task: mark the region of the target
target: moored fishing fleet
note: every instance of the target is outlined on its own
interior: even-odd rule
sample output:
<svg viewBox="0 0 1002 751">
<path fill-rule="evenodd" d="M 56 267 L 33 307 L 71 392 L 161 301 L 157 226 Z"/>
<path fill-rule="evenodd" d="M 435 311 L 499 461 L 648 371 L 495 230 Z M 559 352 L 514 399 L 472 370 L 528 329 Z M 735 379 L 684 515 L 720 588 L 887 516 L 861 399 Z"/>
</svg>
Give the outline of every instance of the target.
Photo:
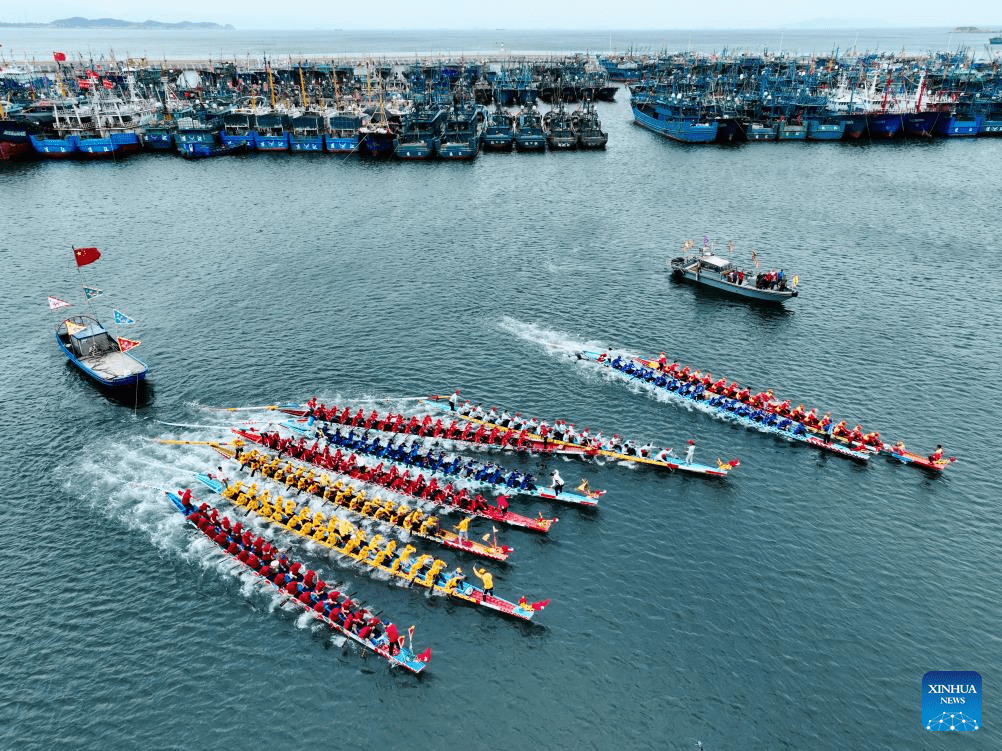
<svg viewBox="0 0 1002 751">
<path fill-rule="evenodd" d="M 452 61 L 394 66 L 366 62 L 335 64 L 301 63 L 278 68 L 266 60 L 261 68 L 239 68 L 233 63 L 195 70 L 70 63 L 64 53 L 55 53 L 55 71 L 41 73 L 27 85 L 12 81 L 13 95 L 0 112 L 0 157 L 6 159 L 119 158 L 138 151 L 173 152 L 192 159 L 248 152 L 358 155 L 375 158 L 469 160 L 486 151 L 524 151 L 604 148 L 608 140 L 593 102 L 612 101 L 619 87 L 595 61 L 579 58 L 492 66 Z M 539 102 L 551 109 L 540 113 Z"/>
</svg>

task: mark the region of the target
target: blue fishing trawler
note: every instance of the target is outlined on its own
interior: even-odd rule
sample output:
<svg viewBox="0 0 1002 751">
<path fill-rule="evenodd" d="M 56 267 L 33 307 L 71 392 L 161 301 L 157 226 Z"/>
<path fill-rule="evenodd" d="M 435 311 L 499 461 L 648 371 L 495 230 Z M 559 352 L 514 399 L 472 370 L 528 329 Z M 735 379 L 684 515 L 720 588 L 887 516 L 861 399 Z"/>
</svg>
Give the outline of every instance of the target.
<svg viewBox="0 0 1002 751">
<path fill-rule="evenodd" d="M 453 160 L 472 160 L 480 153 L 485 118 L 483 108 L 470 102 L 454 104 L 449 116 L 446 121 L 439 151 L 439 158 Z"/>
<path fill-rule="evenodd" d="M 516 114 L 514 136 L 516 150 L 521 152 L 528 151 L 544 151 L 546 146 L 546 135 L 543 128 L 542 115 L 535 106 L 530 104 L 524 107 Z"/>
<path fill-rule="evenodd" d="M 682 107 L 657 94 L 644 92 L 631 96 L 631 105 L 636 123 L 663 136 L 685 143 L 711 143 L 717 138 L 718 123 L 705 118 L 697 111 L 690 107 Z"/>
<path fill-rule="evenodd" d="M 440 146 L 448 112 L 447 108 L 422 100 L 417 102 L 412 110 L 404 117 L 401 130 L 394 146 L 394 152 L 398 158 L 409 160 L 426 160 L 435 157 Z"/>
<path fill-rule="evenodd" d="M 289 151 L 299 153 L 320 153 L 324 151 L 323 117 L 318 113 L 306 113 L 290 118 Z"/>
<path fill-rule="evenodd" d="M 254 150 L 257 146 L 256 118 L 253 112 L 244 111 L 227 113 L 223 118 L 223 128 L 220 135 L 222 143 L 229 147 L 243 147 L 249 150 Z"/>
<path fill-rule="evenodd" d="M 288 151 L 290 146 L 290 132 L 291 125 L 288 114 L 276 112 L 270 112 L 265 114 L 258 115 L 256 119 L 256 150 L 261 151 Z"/>
<path fill-rule="evenodd" d="M 514 144 L 514 116 L 497 103 L 493 112 L 489 115 L 483 136 L 483 147 L 485 151 L 510 152 Z"/>
<path fill-rule="evenodd" d="M 328 130 L 324 135 L 325 150 L 330 153 L 341 154 L 350 154 L 358 151 L 361 144 L 361 137 L 360 130 L 368 118 L 360 112 L 339 112 L 327 117 Z"/>
</svg>

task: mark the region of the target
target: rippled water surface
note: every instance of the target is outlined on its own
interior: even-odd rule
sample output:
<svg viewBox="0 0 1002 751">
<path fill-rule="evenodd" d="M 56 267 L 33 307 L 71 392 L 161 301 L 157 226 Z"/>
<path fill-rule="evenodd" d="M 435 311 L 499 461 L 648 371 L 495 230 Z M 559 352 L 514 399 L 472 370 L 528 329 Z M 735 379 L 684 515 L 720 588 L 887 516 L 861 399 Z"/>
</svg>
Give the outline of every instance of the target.
<svg viewBox="0 0 1002 751">
<path fill-rule="evenodd" d="M 190 163 L 170 156 L 138 156 L 119 163 L 0 165 L 0 252 L 5 268 L 2 411 L 5 486 L 1 705 L 0 746 L 110 749 L 317 745 L 348 738 L 372 748 L 690 748 L 698 738 L 710 749 L 938 748 L 920 723 L 920 680 L 927 670 L 977 669 L 985 677 L 985 728 L 965 742 L 990 749 L 999 706 L 999 507 L 992 481 L 1001 446 L 994 429 L 1000 368 L 998 205 L 1002 140 L 896 144 L 752 144 L 738 148 L 685 148 L 634 127 L 622 91 L 616 104 L 600 106 L 611 144 L 604 153 L 482 155 L 474 164 L 405 164 L 258 155 Z M 698 459 L 741 457 L 741 466 L 724 482 L 577 461 L 504 459 L 544 475 L 550 467 L 608 490 L 596 513 L 519 501 L 525 509 L 561 517 L 548 538 L 500 531 L 516 551 L 510 567 L 494 566 L 498 594 L 553 600 L 532 629 L 372 578 L 290 538 L 298 554 L 402 625 L 416 624 L 415 643 L 435 651 L 428 674 L 417 680 L 361 655 L 251 583 L 183 525 L 157 488 L 179 486 L 220 459 L 202 446 L 163 446 L 151 438 L 220 439 L 239 420 L 273 418 L 270 412 L 225 413 L 205 407 L 414 396 L 459 387 L 471 399 L 681 448 L 695 438 Z M 585 346 L 657 353 L 814 405 L 927 451 L 940 441 L 959 461 L 940 478 L 877 458 L 864 467 L 722 422 L 621 383 L 567 355 Z M 129 332 L 152 367 L 151 388 L 141 404 L 108 400 L 67 365 L 52 341 L 48 294 L 79 302 L 81 283 L 105 290 L 94 310 L 107 322 L 114 306 L 139 321 Z M 669 281 L 664 264 L 685 239 L 705 236 L 800 275 L 801 295 L 784 311 L 752 307 Z M 104 258 L 77 272 L 68 253 L 72 244 L 100 246 Z"/>
</svg>

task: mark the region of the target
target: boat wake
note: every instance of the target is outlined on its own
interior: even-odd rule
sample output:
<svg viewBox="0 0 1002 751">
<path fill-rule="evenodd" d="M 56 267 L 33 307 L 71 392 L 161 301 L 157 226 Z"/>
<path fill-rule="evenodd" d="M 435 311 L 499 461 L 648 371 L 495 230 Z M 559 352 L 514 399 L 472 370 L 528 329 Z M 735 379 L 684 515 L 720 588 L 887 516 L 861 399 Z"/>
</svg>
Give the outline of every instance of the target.
<svg viewBox="0 0 1002 751">
<path fill-rule="evenodd" d="M 598 341 L 583 341 L 575 339 L 569 334 L 544 328 L 535 324 L 524 322 L 509 316 L 503 316 L 499 324 L 501 329 L 525 341 L 541 345 L 550 354 L 556 356 L 571 356 L 582 350 L 593 350 L 607 348 L 608 344 Z"/>
</svg>

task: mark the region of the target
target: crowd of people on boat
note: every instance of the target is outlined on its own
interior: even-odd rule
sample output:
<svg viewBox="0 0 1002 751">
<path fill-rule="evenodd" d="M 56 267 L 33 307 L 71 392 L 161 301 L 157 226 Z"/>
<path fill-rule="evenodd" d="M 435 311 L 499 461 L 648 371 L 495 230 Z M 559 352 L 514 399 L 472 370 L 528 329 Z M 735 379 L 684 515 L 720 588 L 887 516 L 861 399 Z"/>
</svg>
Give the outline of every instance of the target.
<svg viewBox="0 0 1002 751">
<path fill-rule="evenodd" d="M 410 470 L 401 471 L 395 463 L 386 468 L 383 462 L 371 466 L 362 461 L 353 452 L 346 454 L 337 447 L 332 454 L 329 445 L 320 448 L 318 440 L 308 445 L 304 436 L 299 439 L 283 438 L 276 432 L 262 432 L 240 431 L 241 435 L 280 454 L 285 453 L 302 461 L 351 477 L 360 481 L 380 485 L 399 493 L 420 498 L 445 506 L 450 506 L 469 513 L 505 523 L 545 531 L 554 520 L 542 518 L 532 519 L 508 511 L 507 500 L 499 495 L 496 506 L 491 504 L 479 494 L 475 494 L 464 488 L 455 489 L 451 483 L 440 486 L 436 478 L 426 479 L 421 471 L 412 477 Z"/>
<path fill-rule="evenodd" d="M 298 493 L 303 491 L 320 498 L 325 502 L 375 520 L 399 527 L 409 533 L 452 547 L 458 547 L 477 555 L 504 560 L 512 549 L 505 545 L 487 546 L 475 541 L 460 542 L 459 536 L 441 527 L 437 517 L 404 502 L 399 503 L 391 499 L 383 500 L 377 495 L 368 498 L 366 491 L 340 479 L 334 480 L 323 473 L 289 461 L 283 461 L 278 455 L 267 455 L 251 449 L 242 453 L 239 460 L 242 467 L 250 471 L 251 477 L 258 472 Z M 320 531 L 315 518 L 312 523 L 317 535 Z"/>
<path fill-rule="evenodd" d="M 754 392 L 748 387 L 701 370 L 695 370 L 676 361 L 670 362 L 663 351 L 655 361 L 603 353 L 596 357 L 598 361 L 637 379 L 695 401 L 705 401 L 710 405 L 760 424 L 799 436 L 815 435 L 829 442 L 837 440 L 855 449 L 878 451 L 885 447 L 878 431 L 864 432 L 860 424 L 850 428 L 845 421 L 835 422 L 828 411 L 819 417 L 815 408 L 808 410 L 801 403 L 793 407 L 790 400 L 780 400 L 769 390 Z"/>
<path fill-rule="evenodd" d="M 331 548 L 367 566 L 380 569 L 394 576 L 430 589 L 440 589 L 449 594 L 470 598 L 476 590 L 475 586 L 466 584 L 462 570 L 447 571 L 447 563 L 428 554 L 411 559 L 416 549 L 408 544 L 398 551 L 396 540 L 386 540 L 378 532 L 370 538 L 365 530 L 333 515 L 326 519 L 321 511 L 315 511 L 307 504 L 298 504 L 291 500 L 277 499 L 273 501 L 264 495 L 267 491 L 259 492 L 255 485 L 247 488 L 234 484 L 222 493 L 236 505 L 284 527 L 297 535 L 308 537 L 320 544 Z"/>
<path fill-rule="evenodd" d="M 396 658 L 426 662 L 432 657 L 430 648 L 417 655 L 408 649 L 404 654 L 403 640 L 394 624 L 382 620 L 373 613 L 351 600 L 350 596 L 330 587 L 319 577 L 318 573 L 299 562 L 290 560 L 285 553 L 238 522 L 234 523 L 204 501 L 196 508 L 189 488 L 177 491 L 184 513 L 190 522 L 215 544 L 302 607 L 338 631 L 364 644 L 378 653 Z"/>
</svg>

